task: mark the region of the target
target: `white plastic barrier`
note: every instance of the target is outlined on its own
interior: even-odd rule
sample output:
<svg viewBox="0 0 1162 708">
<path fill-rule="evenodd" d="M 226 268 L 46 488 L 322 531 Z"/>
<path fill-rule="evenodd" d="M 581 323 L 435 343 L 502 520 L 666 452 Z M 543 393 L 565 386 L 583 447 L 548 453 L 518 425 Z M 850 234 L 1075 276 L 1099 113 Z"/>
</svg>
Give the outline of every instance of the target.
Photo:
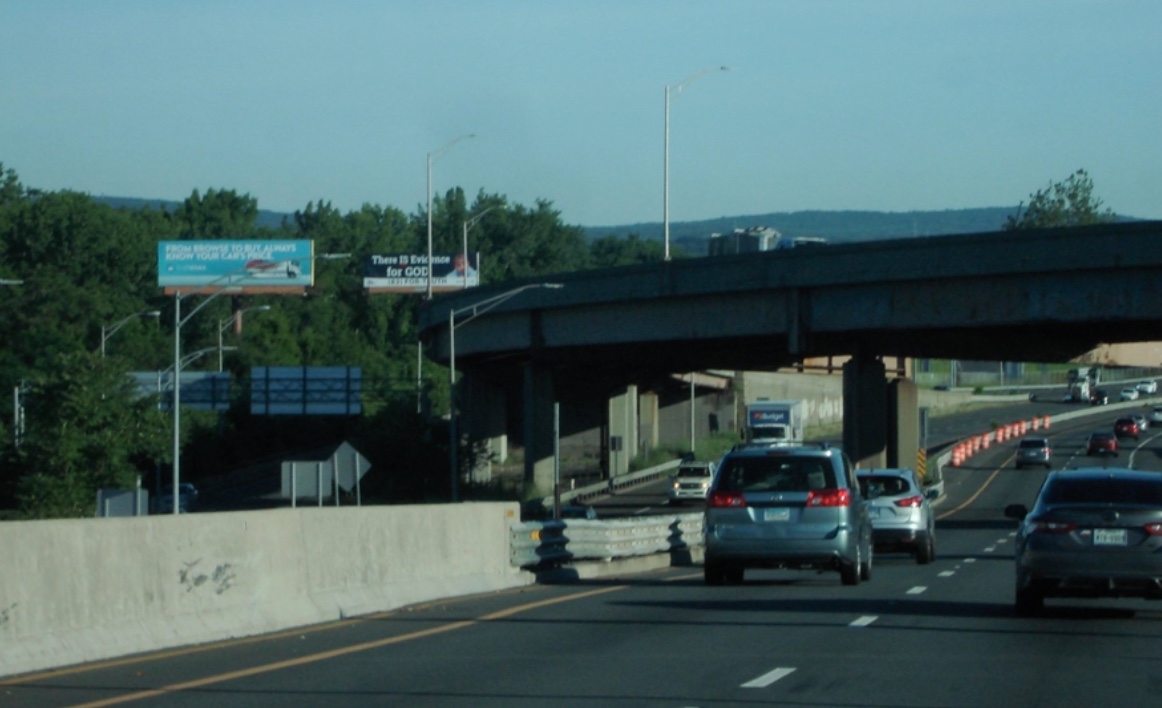
<svg viewBox="0 0 1162 708">
<path fill-rule="evenodd" d="M 510 565 L 510 525 L 520 521 L 516 503 L 474 503 L 445 505 L 314 508 L 103 519 L 0 523 L 4 552 L 0 575 L 0 675 L 10 675 L 163 648 L 257 634 L 396 608 L 417 602 L 532 584 L 536 577 Z"/>
</svg>

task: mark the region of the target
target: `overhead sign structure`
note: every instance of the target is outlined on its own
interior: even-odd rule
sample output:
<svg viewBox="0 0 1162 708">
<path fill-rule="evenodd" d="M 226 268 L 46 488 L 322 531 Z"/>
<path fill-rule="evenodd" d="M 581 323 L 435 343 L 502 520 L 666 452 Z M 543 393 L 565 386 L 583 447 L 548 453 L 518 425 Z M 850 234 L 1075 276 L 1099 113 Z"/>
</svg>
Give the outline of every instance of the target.
<svg viewBox="0 0 1162 708">
<path fill-rule="evenodd" d="M 224 290 L 241 293 L 300 293 L 313 284 L 313 240 L 265 240 L 247 241 L 215 240 L 211 241 L 163 241 L 158 243 L 158 284 L 166 294 Z"/>
<path fill-rule="evenodd" d="M 428 285 L 427 255 L 423 254 L 388 254 L 367 256 L 364 261 L 364 286 L 370 293 L 409 293 L 426 292 Z M 479 254 L 471 254 L 466 258 L 462 252 L 450 255 L 432 255 L 432 292 L 448 292 L 479 285 Z"/>
</svg>

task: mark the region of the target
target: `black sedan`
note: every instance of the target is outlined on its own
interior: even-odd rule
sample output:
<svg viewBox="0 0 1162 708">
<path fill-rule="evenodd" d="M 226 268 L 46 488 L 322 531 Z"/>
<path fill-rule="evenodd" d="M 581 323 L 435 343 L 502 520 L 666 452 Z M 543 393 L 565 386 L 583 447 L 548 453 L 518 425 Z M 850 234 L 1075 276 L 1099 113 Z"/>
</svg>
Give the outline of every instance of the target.
<svg viewBox="0 0 1162 708">
<path fill-rule="evenodd" d="M 1116 468 L 1090 468 L 1050 472 L 1031 511 L 1021 504 L 1009 505 L 1004 514 L 1021 522 L 1017 533 L 1015 607 L 1018 615 L 1031 615 L 1041 611 L 1045 597 L 1137 597 L 1162 600 L 1162 474 Z"/>
</svg>

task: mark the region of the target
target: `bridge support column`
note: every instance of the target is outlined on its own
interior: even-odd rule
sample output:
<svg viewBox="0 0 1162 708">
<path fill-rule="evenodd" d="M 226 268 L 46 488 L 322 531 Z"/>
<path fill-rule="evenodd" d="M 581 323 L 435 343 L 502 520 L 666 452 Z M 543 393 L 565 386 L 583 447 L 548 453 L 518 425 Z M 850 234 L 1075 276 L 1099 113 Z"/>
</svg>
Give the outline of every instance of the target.
<svg viewBox="0 0 1162 708">
<path fill-rule="evenodd" d="M 554 406 L 555 400 L 552 371 L 547 368 L 529 362 L 524 368 L 524 481 L 526 485 L 535 488 L 538 494 L 549 494 L 553 492 L 554 474 Z"/>
<path fill-rule="evenodd" d="M 609 438 L 607 446 L 609 459 L 608 469 L 611 480 L 628 473 L 631 461 L 638 453 L 638 388 L 632 385 L 625 388 L 624 392 L 609 398 L 607 421 L 608 419 Z"/>
<path fill-rule="evenodd" d="M 469 477 L 475 483 L 485 483 L 492 480 L 492 461 L 503 463 L 507 457 L 506 400 L 504 392 L 489 382 L 487 378 L 470 369 L 464 371 L 464 377 L 459 384 L 462 404 L 460 416 L 462 438 L 466 443 L 459 456 L 468 468 Z"/>
<path fill-rule="evenodd" d="M 920 444 L 918 390 L 913 380 L 899 378 L 891 381 L 888 385 L 888 435 L 887 466 L 898 467 L 917 469 Z"/>
<path fill-rule="evenodd" d="M 845 451 L 859 468 L 886 467 L 887 429 L 886 423 L 887 391 L 885 379 L 885 367 L 881 361 L 855 356 L 843 365 L 843 446 Z"/>
</svg>

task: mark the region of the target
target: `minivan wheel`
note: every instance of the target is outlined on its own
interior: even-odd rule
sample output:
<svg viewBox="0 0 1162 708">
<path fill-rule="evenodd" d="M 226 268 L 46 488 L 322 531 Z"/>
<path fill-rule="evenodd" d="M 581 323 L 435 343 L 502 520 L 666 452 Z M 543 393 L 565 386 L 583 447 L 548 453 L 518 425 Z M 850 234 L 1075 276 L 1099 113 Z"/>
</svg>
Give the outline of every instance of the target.
<svg viewBox="0 0 1162 708">
<path fill-rule="evenodd" d="M 839 571 L 840 569 L 841 580 L 843 585 L 854 586 L 859 584 L 861 571 L 860 550 L 857 545 L 857 558 L 853 561 L 841 560 Z"/>
<path fill-rule="evenodd" d="M 870 581 L 872 576 L 872 569 L 874 550 L 869 544 L 868 555 L 865 561 L 860 564 L 860 579 L 863 581 Z"/>
<path fill-rule="evenodd" d="M 741 585 L 744 581 L 744 568 L 740 567 L 728 567 L 724 572 L 726 583 L 732 585 Z"/>
</svg>

